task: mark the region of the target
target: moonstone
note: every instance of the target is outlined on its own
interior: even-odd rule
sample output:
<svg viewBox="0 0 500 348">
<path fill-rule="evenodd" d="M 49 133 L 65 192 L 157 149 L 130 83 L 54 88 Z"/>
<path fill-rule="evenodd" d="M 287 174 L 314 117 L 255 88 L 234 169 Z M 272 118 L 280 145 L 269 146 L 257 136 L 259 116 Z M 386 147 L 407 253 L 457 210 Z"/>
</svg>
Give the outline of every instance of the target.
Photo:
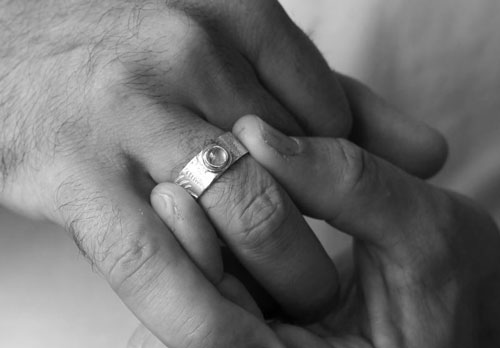
<svg viewBox="0 0 500 348">
<path fill-rule="evenodd" d="M 227 151 L 223 148 L 217 145 L 216 145 L 211 148 L 207 150 L 203 157 L 205 164 L 211 169 L 220 169 L 224 168 L 227 164 L 229 160 L 229 155 Z"/>
</svg>

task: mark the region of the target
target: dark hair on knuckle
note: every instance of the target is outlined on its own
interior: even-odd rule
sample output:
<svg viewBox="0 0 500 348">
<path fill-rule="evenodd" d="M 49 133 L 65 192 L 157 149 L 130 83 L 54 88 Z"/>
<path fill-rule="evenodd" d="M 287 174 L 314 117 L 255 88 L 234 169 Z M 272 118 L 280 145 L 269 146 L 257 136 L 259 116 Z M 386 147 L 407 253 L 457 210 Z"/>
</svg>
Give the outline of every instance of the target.
<svg viewBox="0 0 500 348">
<path fill-rule="evenodd" d="M 71 235 L 81 253 L 90 263 L 93 269 L 107 257 L 110 250 L 106 248 L 109 231 L 113 229 L 117 224 L 121 224 L 120 214 L 118 210 L 104 193 L 88 187 L 76 177 L 70 176 L 63 182 L 58 187 L 55 198 L 59 213 L 66 222 L 64 227 Z"/>
<path fill-rule="evenodd" d="M 94 271 L 98 270 L 100 271 L 99 267 L 105 260 L 109 258 L 112 253 L 113 244 L 109 242 L 109 234 L 114 230 L 119 229 L 123 229 L 121 216 L 115 207 L 108 208 L 102 207 L 100 209 L 98 205 L 86 212 L 80 218 L 76 218 L 69 224 L 68 229 L 71 233 L 74 240 L 81 253 L 88 261 Z"/>
<path fill-rule="evenodd" d="M 85 235 L 84 233 L 80 233 L 78 232 L 78 228 L 76 227 L 80 222 L 76 219 L 72 221 L 67 225 L 66 229 L 70 234 L 81 255 L 88 261 L 91 266 L 92 270 L 95 271 L 95 264 L 91 257 L 88 254 L 85 247 L 83 246 L 87 244 Z"/>
</svg>

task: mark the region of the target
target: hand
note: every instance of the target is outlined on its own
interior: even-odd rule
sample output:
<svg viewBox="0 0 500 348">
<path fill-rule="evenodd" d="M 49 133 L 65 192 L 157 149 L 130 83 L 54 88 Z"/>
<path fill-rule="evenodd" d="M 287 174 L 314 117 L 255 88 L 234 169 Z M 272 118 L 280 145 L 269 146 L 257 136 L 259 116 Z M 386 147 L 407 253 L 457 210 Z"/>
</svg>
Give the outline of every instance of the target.
<svg viewBox="0 0 500 348">
<path fill-rule="evenodd" d="M 250 116 L 237 121 L 234 131 L 256 160 L 268 170 L 285 188 L 302 212 L 313 217 L 322 219 L 354 237 L 355 273 L 344 286 L 340 307 L 315 326 L 302 328 L 290 325 L 276 325 L 275 330 L 288 347 L 499 347 L 500 341 L 500 234 L 492 219 L 474 203 L 454 193 L 443 191 L 405 173 L 379 158 L 342 139 L 312 138 L 291 138 L 285 136 L 256 117 Z"/>
<path fill-rule="evenodd" d="M 354 273 L 344 273 L 339 306 L 320 322 L 305 327 L 276 322 L 272 327 L 287 348 L 401 347 L 496 347 L 500 342 L 500 299 L 500 234 L 490 217 L 474 204 L 462 197 L 433 187 L 407 174 L 345 140 L 324 138 L 289 138 L 254 116 L 246 116 L 236 123 L 234 131 L 259 163 L 272 173 L 287 190 L 304 213 L 324 220 L 354 237 Z M 153 206 L 203 272 L 210 278 L 216 277 L 212 265 L 219 262 L 209 244 L 203 241 L 213 230 L 200 207 L 178 186 L 166 183 L 156 186 L 152 198 Z M 261 314 L 250 296 L 240 289 L 231 291 L 233 302 L 259 318 Z M 150 348 L 163 346 L 143 329 L 136 333 L 131 345 Z"/>
<path fill-rule="evenodd" d="M 155 183 L 173 180 L 177 172 L 198 150 L 203 143 L 230 128 L 238 115 L 255 112 L 290 134 L 312 134 L 330 136 L 347 136 L 351 122 L 348 105 L 353 103 L 310 42 L 290 21 L 275 1 L 194 1 L 144 2 L 29 2 L 2 2 L 1 21 L 6 29 L 1 36 L 0 92 L 3 102 L 0 106 L 1 203 L 24 214 L 51 219 L 69 229 L 82 250 L 136 315 L 163 341 L 183 346 L 221 346 L 239 339 L 242 331 L 253 337 L 244 344 L 273 345 L 276 339 L 251 316 L 243 315 L 240 309 L 222 296 L 213 285 L 223 286 L 223 279 L 209 281 L 201 274 L 151 208 L 147 198 Z M 337 285 L 335 277 L 324 279 L 335 270 L 290 199 L 266 172 L 249 159 L 244 159 L 225 175 L 225 181 L 212 186 L 200 201 L 222 236 L 240 260 L 292 316 L 303 316 L 330 305 Z M 421 153 L 420 139 L 439 149 L 443 141 L 427 129 L 418 128 L 423 136 L 415 143 L 408 141 L 399 154 L 382 147 L 381 153 L 404 167 L 403 155 Z M 443 151 L 438 150 L 424 156 L 420 167 L 426 175 L 440 165 Z M 376 126 L 364 128 L 376 148 L 386 134 Z M 209 328 L 201 315 L 208 304 L 222 314 L 210 321 Z M 241 325 L 238 337 L 220 335 L 228 323 Z M 165 321 L 165 313 L 176 313 L 176 321 Z M 294 287 L 283 288 L 292 279 L 301 279 Z M 286 266 L 294 272 L 281 272 Z"/>
</svg>

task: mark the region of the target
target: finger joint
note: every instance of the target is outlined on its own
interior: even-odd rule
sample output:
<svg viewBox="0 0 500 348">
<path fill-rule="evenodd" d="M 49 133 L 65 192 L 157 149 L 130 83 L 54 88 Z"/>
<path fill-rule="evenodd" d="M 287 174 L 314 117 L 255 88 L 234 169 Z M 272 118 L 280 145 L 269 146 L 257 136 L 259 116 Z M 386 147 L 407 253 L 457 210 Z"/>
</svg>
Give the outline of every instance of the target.
<svg viewBox="0 0 500 348">
<path fill-rule="evenodd" d="M 283 226 L 287 219 L 289 208 L 285 203 L 282 191 L 274 182 L 271 181 L 263 186 L 249 198 L 236 205 L 233 221 L 237 220 L 240 241 L 247 251 L 262 251 L 270 246 L 275 247 L 283 247 L 285 242 Z"/>
</svg>

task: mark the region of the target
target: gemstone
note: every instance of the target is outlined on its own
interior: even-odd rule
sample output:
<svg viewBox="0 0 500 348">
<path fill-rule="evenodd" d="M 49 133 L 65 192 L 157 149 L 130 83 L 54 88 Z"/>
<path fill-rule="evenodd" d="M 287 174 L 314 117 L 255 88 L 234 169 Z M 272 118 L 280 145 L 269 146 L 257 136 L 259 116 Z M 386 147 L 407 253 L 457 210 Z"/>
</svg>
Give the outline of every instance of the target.
<svg viewBox="0 0 500 348">
<path fill-rule="evenodd" d="M 215 171 L 224 169 L 228 163 L 230 158 L 229 153 L 225 149 L 217 145 L 215 145 L 208 149 L 207 149 L 203 155 L 203 161 L 209 170 L 215 170 Z"/>
</svg>

